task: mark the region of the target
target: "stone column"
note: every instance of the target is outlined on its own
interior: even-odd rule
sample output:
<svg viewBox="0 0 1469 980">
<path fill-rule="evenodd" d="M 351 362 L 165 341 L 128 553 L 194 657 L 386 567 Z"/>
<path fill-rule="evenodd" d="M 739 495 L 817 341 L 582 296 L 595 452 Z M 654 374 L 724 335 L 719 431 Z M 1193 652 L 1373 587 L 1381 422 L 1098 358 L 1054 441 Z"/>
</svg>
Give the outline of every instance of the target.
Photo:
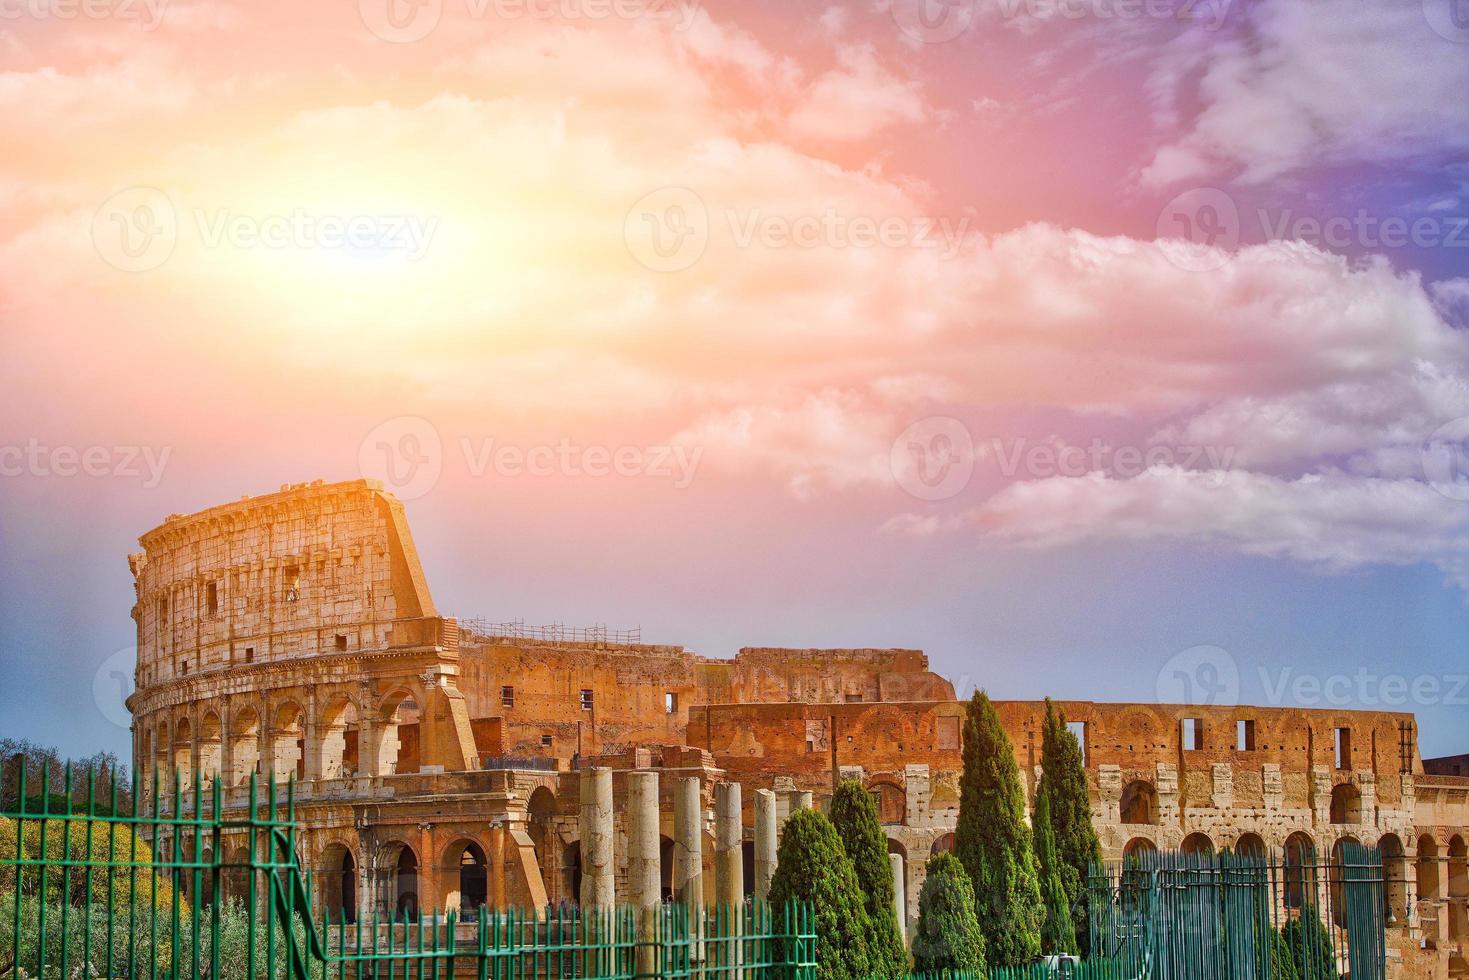
<svg viewBox="0 0 1469 980">
<path fill-rule="evenodd" d="M 614 905 L 613 816 L 612 771 L 606 768 L 593 768 L 581 771 L 580 794 L 581 805 L 579 835 L 582 870 L 582 883 L 579 901 L 584 910 L 609 909 Z"/>
<path fill-rule="evenodd" d="M 743 901 L 742 804 L 741 784 L 737 783 L 721 783 L 716 786 L 715 812 L 716 822 L 716 902 L 737 908 Z"/>
<path fill-rule="evenodd" d="M 813 793 L 809 791 L 800 791 L 795 794 L 793 802 L 792 810 L 806 810 L 813 809 L 814 805 Z"/>
<path fill-rule="evenodd" d="M 777 801 L 774 791 L 767 789 L 756 790 L 754 809 L 754 878 L 753 889 L 755 897 L 759 899 L 768 898 L 771 880 L 775 871 L 777 862 Z"/>
<path fill-rule="evenodd" d="M 674 834 L 675 840 L 673 882 L 675 898 L 689 910 L 691 925 L 703 904 L 702 853 L 702 810 L 701 781 L 696 776 L 677 780 L 675 785 Z"/>
<path fill-rule="evenodd" d="M 900 936 L 906 946 L 907 941 L 906 887 L 904 868 L 904 861 L 902 855 L 889 853 L 889 859 L 893 877 L 894 891 L 894 911 L 896 915 Z"/>
<path fill-rule="evenodd" d="M 637 771 L 627 773 L 626 823 L 627 827 L 627 878 L 630 900 L 636 917 L 638 973 L 643 976 L 656 976 L 658 966 L 657 921 L 661 906 L 661 867 L 658 796 L 659 774 L 655 771 Z"/>
</svg>

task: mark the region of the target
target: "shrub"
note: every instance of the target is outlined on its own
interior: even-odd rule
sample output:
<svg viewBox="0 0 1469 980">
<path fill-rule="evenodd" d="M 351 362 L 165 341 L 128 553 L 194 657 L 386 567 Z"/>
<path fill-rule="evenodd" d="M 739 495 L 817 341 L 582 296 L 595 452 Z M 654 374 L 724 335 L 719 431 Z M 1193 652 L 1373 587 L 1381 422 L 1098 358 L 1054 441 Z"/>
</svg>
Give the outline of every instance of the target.
<svg viewBox="0 0 1469 980">
<path fill-rule="evenodd" d="M 868 940 L 872 928 L 854 868 L 832 823 L 816 810 L 801 809 L 792 814 L 785 823 L 777 855 L 777 867 L 771 882 L 769 900 L 777 909 L 794 900 L 810 903 L 814 916 L 818 942 L 816 976 L 820 980 L 865 980 L 871 973 Z"/>
<path fill-rule="evenodd" d="M 895 893 L 886 837 L 882 830 L 872 795 L 855 780 L 845 780 L 838 786 L 831 805 L 831 820 L 855 871 L 858 883 L 872 927 L 868 937 L 870 976 L 895 978 L 907 973 L 908 959 L 895 912 Z"/>
<path fill-rule="evenodd" d="M 944 852 L 931 858 L 927 865 L 927 876 L 920 893 L 919 916 L 912 943 L 915 971 L 922 973 L 940 973 L 944 971 L 962 971 L 980 975 L 985 969 L 984 937 L 975 913 L 973 883 L 957 858 L 952 853 Z"/>
<path fill-rule="evenodd" d="M 974 884 L 976 906 L 989 960 L 995 965 L 1020 965 L 1040 956 L 1043 910 L 1030 829 L 1025 824 L 1024 797 L 1012 746 L 986 693 L 977 691 L 969 703 L 964 727 L 963 770 L 955 852 Z"/>
</svg>

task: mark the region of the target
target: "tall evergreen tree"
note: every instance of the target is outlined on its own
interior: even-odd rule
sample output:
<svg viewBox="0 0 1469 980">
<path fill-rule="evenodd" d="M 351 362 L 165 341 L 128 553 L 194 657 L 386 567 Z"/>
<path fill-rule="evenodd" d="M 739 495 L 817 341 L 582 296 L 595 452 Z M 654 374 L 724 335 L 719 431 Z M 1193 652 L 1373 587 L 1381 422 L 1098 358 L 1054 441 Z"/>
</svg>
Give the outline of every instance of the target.
<svg viewBox="0 0 1469 980">
<path fill-rule="evenodd" d="M 1074 931 L 1082 956 L 1089 950 L 1090 931 L 1088 908 L 1088 882 L 1091 866 L 1101 861 L 1101 849 L 1093 823 L 1082 748 L 1075 735 L 1067 728 L 1065 714 L 1048 697 L 1043 729 L 1041 786 L 1047 791 L 1051 816 L 1050 823 L 1056 845 L 1061 879 L 1071 911 Z"/>
<path fill-rule="evenodd" d="M 1062 881 L 1051 821 L 1051 811 L 1048 788 L 1043 783 L 1038 790 L 1032 823 L 1045 917 L 1042 926 L 1042 949 L 1047 954 L 1078 954 L 1077 941 L 1070 910 Z"/>
<path fill-rule="evenodd" d="M 872 795 L 855 780 L 843 780 L 834 794 L 830 810 L 831 820 L 853 865 L 872 927 L 869 936 L 869 966 L 871 977 L 896 978 L 907 973 L 908 959 L 895 913 L 895 893 L 885 834 L 882 830 Z"/>
<path fill-rule="evenodd" d="M 957 858 L 951 852 L 942 852 L 930 858 L 927 867 L 927 876 L 920 892 L 919 915 L 913 939 L 914 970 L 921 973 L 965 972 L 980 977 L 985 971 L 984 937 L 975 912 L 973 883 Z"/>
<path fill-rule="evenodd" d="M 818 811 L 803 809 L 792 814 L 784 824 L 769 899 L 776 910 L 795 899 L 812 905 L 818 940 L 816 976 L 819 980 L 864 980 L 871 974 L 868 944 L 871 925 L 854 868 L 832 823 Z"/>
<path fill-rule="evenodd" d="M 985 937 L 986 955 L 993 965 L 1025 964 L 1040 955 L 1040 928 L 1044 916 L 1031 834 L 1025 822 L 1024 796 L 1012 746 L 991 701 L 983 691 L 977 691 L 969 703 L 964 727 L 963 770 L 955 852 L 974 883 L 977 913 Z"/>
</svg>

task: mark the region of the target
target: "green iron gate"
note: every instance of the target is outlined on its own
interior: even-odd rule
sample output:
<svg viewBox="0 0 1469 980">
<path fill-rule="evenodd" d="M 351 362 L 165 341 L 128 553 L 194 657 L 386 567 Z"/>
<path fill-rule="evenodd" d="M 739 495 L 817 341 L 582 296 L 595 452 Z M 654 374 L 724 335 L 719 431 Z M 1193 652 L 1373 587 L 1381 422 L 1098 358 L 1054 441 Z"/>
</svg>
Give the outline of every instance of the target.
<svg viewBox="0 0 1469 980">
<path fill-rule="evenodd" d="M 814 980 L 816 949 L 815 923 L 809 908 L 795 904 L 777 910 L 763 903 L 701 910 L 693 918 L 680 906 L 585 912 L 576 908 L 435 913 L 318 921 L 311 882 L 298 865 L 293 786 L 279 796 L 272 780 L 263 796 L 252 777 L 248 806 L 226 815 L 219 782 L 194 779 L 189 793 L 176 778 L 171 793 L 161 794 L 156 782 L 138 813 L 120 814 L 116 786 L 100 800 L 93 780 L 75 788 L 69 768 L 59 788 L 43 773 L 38 796 L 30 800 L 21 766 L 17 808 L 0 816 L 0 980 L 91 980 L 98 977 L 136 980 L 449 980 L 458 976 L 487 980 L 668 977 Z M 248 843 L 245 859 L 223 860 L 226 840 L 244 836 Z M 133 800 L 145 800 L 135 782 Z"/>
<path fill-rule="evenodd" d="M 1128 859 L 1122 868 L 1094 868 L 1090 882 L 1091 949 L 1125 966 L 1124 976 L 1167 980 L 1386 980 L 1384 876 L 1379 852 L 1345 840 L 1328 860 L 1317 862 L 1312 851 L 1289 848 L 1281 861 L 1265 854 L 1196 854 L 1147 852 Z"/>
</svg>

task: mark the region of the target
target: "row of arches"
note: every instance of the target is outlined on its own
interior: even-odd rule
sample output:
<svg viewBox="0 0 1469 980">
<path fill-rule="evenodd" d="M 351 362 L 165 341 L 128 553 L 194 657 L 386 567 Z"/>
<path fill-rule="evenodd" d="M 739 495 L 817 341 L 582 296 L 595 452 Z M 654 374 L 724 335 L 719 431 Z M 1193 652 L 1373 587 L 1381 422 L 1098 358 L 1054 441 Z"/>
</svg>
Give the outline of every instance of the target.
<svg viewBox="0 0 1469 980">
<path fill-rule="evenodd" d="M 1152 782 L 1145 780 L 1133 780 L 1124 787 L 1119 802 L 1119 819 L 1123 825 L 1158 825 L 1161 816 L 1157 790 Z M 1362 823 L 1362 797 L 1359 787 L 1349 783 L 1341 783 L 1332 788 L 1329 810 L 1329 822 L 1334 825 L 1356 825 Z"/>
<path fill-rule="evenodd" d="M 287 698 L 271 705 L 253 700 L 232 706 L 203 701 L 196 715 L 152 720 L 143 725 L 138 758 L 145 768 L 145 786 L 156 777 L 166 785 L 176 772 L 185 786 L 196 771 L 209 780 L 217 775 L 228 789 L 247 785 L 252 773 L 264 778 L 335 779 L 357 775 L 388 775 L 418 771 L 420 767 L 420 705 L 416 691 L 404 686 L 389 693 L 364 710 L 351 695 L 341 692 L 319 699 Z"/>
</svg>

